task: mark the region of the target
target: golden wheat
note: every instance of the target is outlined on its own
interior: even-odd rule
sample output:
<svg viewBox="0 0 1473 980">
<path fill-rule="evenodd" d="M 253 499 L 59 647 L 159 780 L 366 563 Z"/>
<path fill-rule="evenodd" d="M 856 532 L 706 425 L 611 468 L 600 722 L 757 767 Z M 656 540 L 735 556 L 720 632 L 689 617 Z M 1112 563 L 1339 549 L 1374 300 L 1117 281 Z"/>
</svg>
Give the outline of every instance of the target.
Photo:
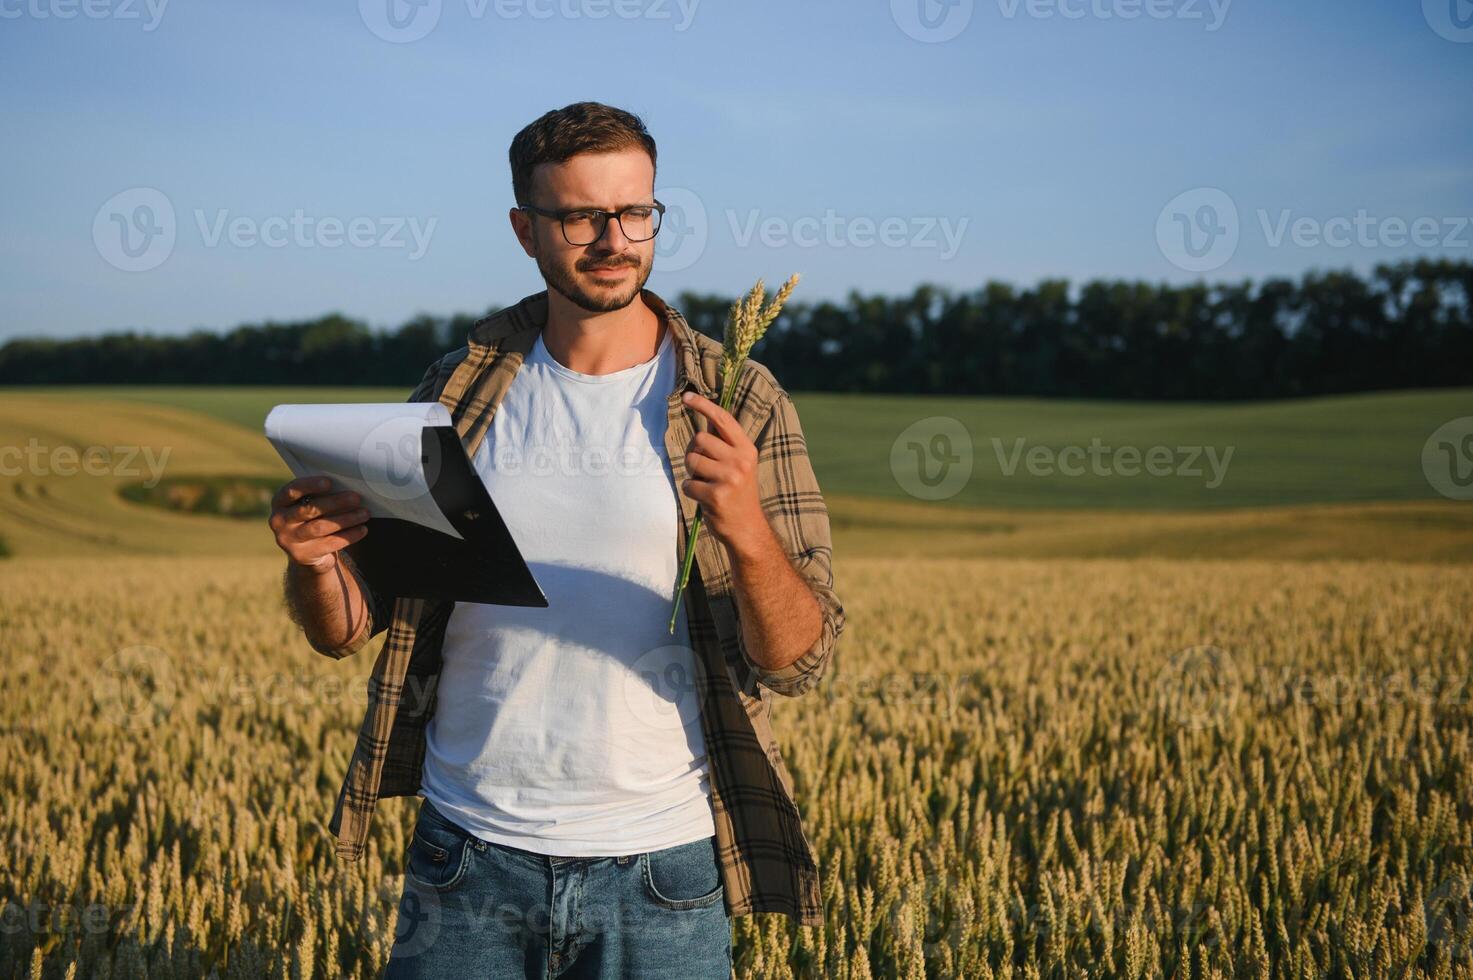
<svg viewBox="0 0 1473 980">
<path fill-rule="evenodd" d="M 838 561 L 849 624 L 831 679 L 803 699 L 774 699 L 774 716 L 823 877 L 825 925 L 798 929 L 779 916 L 736 920 L 738 975 L 758 977 L 1126 977 L 1473 976 L 1473 795 L 1468 676 L 1473 570 L 1400 564 L 1031 560 Z M 339 863 L 324 827 L 352 747 L 372 651 L 338 664 L 311 653 L 280 610 L 277 561 L 192 558 L 57 560 L 0 561 L 0 842 L 0 974 L 19 977 L 368 977 L 378 972 L 391 944 L 412 802 L 385 801 L 362 863 Z"/>
<path fill-rule="evenodd" d="M 801 276 L 795 273 L 781 287 L 771 303 L 764 308 L 765 294 L 764 280 L 760 277 L 751 289 L 730 308 L 723 332 L 721 405 L 729 409 L 740 369 L 753 348 L 780 314 Z"/>
</svg>

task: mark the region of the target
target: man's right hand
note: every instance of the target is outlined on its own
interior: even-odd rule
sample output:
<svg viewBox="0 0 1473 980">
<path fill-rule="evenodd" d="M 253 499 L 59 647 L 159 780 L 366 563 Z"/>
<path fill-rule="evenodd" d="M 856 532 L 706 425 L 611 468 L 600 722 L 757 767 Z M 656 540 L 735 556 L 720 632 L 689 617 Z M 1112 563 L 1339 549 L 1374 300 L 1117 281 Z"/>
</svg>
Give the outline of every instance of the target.
<svg viewBox="0 0 1473 980">
<path fill-rule="evenodd" d="M 337 551 L 365 537 L 369 512 L 362 507 L 359 494 L 349 491 L 334 491 L 331 479 L 323 476 L 310 476 L 296 479 L 282 486 L 273 498 L 271 515 L 268 522 L 274 533 L 276 542 L 292 562 L 318 574 L 331 572 L 337 566 Z"/>
</svg>

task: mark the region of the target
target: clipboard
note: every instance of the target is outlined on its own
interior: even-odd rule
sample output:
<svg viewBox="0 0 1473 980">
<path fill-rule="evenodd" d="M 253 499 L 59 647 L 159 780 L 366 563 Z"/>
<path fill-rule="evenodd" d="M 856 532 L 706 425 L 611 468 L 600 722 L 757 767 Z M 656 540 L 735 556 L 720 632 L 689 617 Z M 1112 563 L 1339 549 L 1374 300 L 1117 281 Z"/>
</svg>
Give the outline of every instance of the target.
<svg viewBox="0 0 1473 980">
<path fill-rule="evenodd" d="M 350 489 L 360 494 L 370 514 L 365 536 L 344 549 L 365 581 L 380 595 L 526 607 L 548 607 L 548 602 L 468 456 L 454 425 L 430 424 L 432 419 L 449 421 L 442 408 L 423 419 L 401 417 L 410 406 L 287 406 L 276 407 L 266 420 L 266 435 L 296 476 L 325 475 L 333 480 L 335 490 Z M 374 491 L 385 483 L 364 478 L 363 433 L 352 424 L 355 414 L 370 416 L 361 424 L 372 427 L 385 410 L 399 414 L 401 427 L 418 427 L 418 460 L 403 460 L 415 467 L 412 486 L 427 486 L 429 502 L 418 492 L 411 508 L 407 498 L 387 498 Z M 431 522 L 454 530 L 454 535 L 432 526 Z M 417 514 L 419 519 L 409 519 L 398 514 Z"/>
<path fill-rule="evenodd" d="M 548 607 L 547 601 L 467 455 L 454 427 L 428 426 L 422 430 L 424 464 L 438 459 L 438 471 L 429 488 L 435 503 L 462 538 L 456 538 L 407 520 L 385 517 L 369 517 L 366 536 L 344 549 L 372 588 L 386 595 L 515 606 Z"/>
</svg>

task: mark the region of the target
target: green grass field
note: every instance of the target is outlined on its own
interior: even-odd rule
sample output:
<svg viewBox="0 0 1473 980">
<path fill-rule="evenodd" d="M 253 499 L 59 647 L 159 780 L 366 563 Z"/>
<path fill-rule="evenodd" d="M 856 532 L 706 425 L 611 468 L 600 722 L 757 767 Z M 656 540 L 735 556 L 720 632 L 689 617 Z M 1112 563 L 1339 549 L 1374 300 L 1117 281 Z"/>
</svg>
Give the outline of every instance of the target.
<svg viewBox="0 0 1473 980">
<path fill-rule="evenodd" d="M 1237 404 L 1126 402 L 795 393 L 816 468 L 826 491 L 846 495 L 909 498 L 888 465 L 892 445 L 907 426 L 931 418 L 954 419 L 966 428 L 972 442 L 972 476 L 947 505 L 1041 509 L 1187 510 L 1317 503 L 1437 499 L 1420 467 L 1421 450 L 1433 430 L 1448 420 L 1473 414 L 1473 389 L 1385 393 Z M 257 431 L 270 407 L 283 402 L 399 401 L 408 390 L 385 388 L 280 388 L 102 387 L 46 389 L 48 397 L 139 401 L 203 413 Z M 1103 476 L 1086 464 L 1082 476 L 1029 471 L 1026 454 L 1038 446 L 1055 453 L 1069 446 L 1089 447 L 1094 439 L 1110 454 L 1099 455 Z M 1145 473 L 1144 457 L 1154 446 L 1171 450 L 1170 476 Z M 1134 468 L 1116 458 L 1128 446 L 1142 455 Z M 1218 481 L 1211 465 L 1214 457 L 1223 463 Z"/>
<path fill-rule="evenodd" d="M 1462 562 L 1473 554 L 1473 507 L 1438 496 L 1421 468 L 1422 447 L 1439 424 L 1473 414 L 1473 389 L 1458 389 L 1241 404 L 1129 403 L 795 394 L 818 477 L 829 502 L 838 552 L 856 555 L 921 555 L 959 557 L 1373 558 Z M 136 446 L 167 457 L 168 476 L 287 476 L 260 429 L 269 408 L 282 402 L 403 400 L 407 391 L 381 388 L 14 387 L 0 389 L 0 446 Z M 252 523 L 160 511 L 120 499 L 124 477 L 24 473 L 0 476 L 0 534 L 15 554 L 128 553 L 271 553 L 270 537 Z M 929 452 L 933 434 L 948 429 L 959 432 L 943 453 L 969 461 L 970 472 L 954 494 L 938 501 L 915 495 L 917 458 L 907 441 Z M 1111 452 L 1098 458 L 1103 474 L 1085 454 L 1092 443 Z M 1051 470 L 1027 465 L 1028 453 L 1054 460 Z M 1145 471 L 1145 459 L 1161 452 L 1157 476 Z M 1128 446 L 1137 454 L 1133 466 L 1117 454 Z"/>
</svg>

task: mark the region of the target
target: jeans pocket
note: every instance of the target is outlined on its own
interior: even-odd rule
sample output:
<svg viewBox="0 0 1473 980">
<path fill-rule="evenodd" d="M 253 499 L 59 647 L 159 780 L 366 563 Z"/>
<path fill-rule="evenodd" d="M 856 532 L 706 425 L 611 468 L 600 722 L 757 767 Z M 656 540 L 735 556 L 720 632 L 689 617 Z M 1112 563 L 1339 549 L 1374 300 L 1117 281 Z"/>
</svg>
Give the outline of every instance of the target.
<svg viewBox="0 0 1473 980">
<path fill-rule="evenodd" d="M 670 910 L 689 910 L 710 907 L 723 899 L 723 886 L 713 838 L 707 838 L 696 842 L 641 854 L 640 860 L 645 890 L 651 901 L 658 906 Z"/>
<path fill-rule="evenodd" d="M 411 882 L 423 888 L 443 892 L 454 888 L 464 876 L 472 849 L 468 835 L 434 812 L 426 810 L 427 802 L 421 810 L 406 853 L 405 874 Z"/>
</svg>

